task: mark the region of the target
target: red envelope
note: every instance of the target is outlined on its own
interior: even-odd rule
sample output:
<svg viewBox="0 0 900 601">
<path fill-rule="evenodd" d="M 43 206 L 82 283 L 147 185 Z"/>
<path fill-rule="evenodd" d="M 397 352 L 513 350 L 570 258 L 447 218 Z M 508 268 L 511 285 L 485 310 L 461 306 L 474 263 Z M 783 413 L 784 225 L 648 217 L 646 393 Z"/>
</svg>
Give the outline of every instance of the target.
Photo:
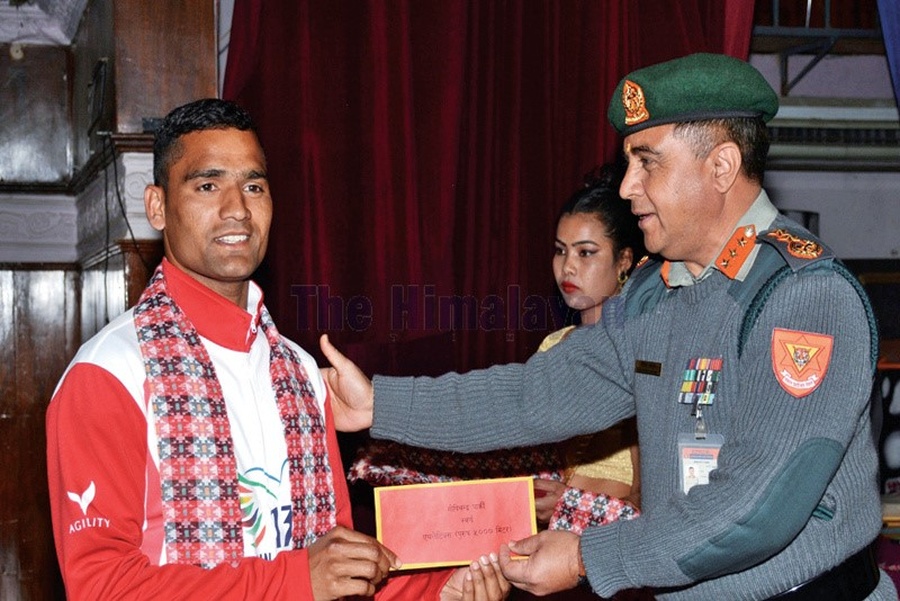
<svg viewBox="0 0 900 601">
<path fill-rule="evenodd" d="M 402 569 L 445 566 L 467 565 L 479 557 L 499 550 L 499 546 L 537 533 L 535 516 L 533 479 L 529 477 L 507 478 L 374 488 L 377 538 L 380 542 L 396 553 L 403 563 Z"/>
</svg>

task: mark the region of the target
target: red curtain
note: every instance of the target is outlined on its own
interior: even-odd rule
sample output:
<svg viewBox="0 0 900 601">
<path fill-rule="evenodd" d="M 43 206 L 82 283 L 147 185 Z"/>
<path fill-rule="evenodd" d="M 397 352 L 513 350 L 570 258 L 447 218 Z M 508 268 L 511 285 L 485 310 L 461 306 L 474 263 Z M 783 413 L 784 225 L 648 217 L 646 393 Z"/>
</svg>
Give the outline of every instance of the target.
<svg viewBox="0 0 900 601">
<path fill-rule="evenodd" d="M 613 158 L 621 146 L 605 117 L 608 98 L 621 76 L 636 67 L 696 51 L 722 51 L 747 58 L 753 3 L 748 0 L 615 1 L 463 0 L 236 0 L 223 96 L 238 101 L 255 116 L 267 154 L 275 207 L 268 258 L 258 275 L 279 329 L 318 356 L 317 335 L 326 333 L 368 372 L 421 374 L 473 368 L 527 358 L 545 334 L 559 327 L 565 311 L 556 293 L 550 267 L 557 209 L 593 166 Z"/>
</svg>

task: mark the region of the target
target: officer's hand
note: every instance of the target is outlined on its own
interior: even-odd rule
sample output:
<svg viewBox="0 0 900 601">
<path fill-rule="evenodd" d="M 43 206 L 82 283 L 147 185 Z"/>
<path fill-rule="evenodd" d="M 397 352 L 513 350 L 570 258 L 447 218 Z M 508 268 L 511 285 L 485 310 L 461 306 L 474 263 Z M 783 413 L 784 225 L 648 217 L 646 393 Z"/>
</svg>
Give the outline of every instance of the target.
<svg viewBox="0 0 900 601">
<path fill-rule="evenodd" d="M 330 342 L 327 335 L 321 335 L 320 346 L 324 354 L 333 367 L 321 370 L 330 394 L 336 429 L 345 432 L 354 432 L 368 428 L 373 424 L 374 390 L 371 382 L 356 365 L 334 347 Z"/>
<path fill-rule="evenodd" d="M 533 536 L 511 543 L 509 547 L 502 546 L 500 552 L 500 565 L 504 576 L 516 587 L 541 596 L 554 592 L 573 588 L 578 584 L 580 560 L 578 535 L 565 531 L 544 531 Z M 511 551 L 519 555 L 526 556 L 526 559 L 511 559 Z"/>
</svg>

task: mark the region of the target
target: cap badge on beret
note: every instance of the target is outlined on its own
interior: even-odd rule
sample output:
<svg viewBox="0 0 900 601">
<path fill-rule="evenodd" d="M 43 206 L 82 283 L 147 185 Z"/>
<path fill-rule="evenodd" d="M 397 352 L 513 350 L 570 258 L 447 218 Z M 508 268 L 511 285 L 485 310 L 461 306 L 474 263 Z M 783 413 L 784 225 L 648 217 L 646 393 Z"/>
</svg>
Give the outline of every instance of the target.
<svg viewBox="0 0 900 601">
<path fill-rule="evenodd" d="M 647 120 L 651 117 L 647 110 L 645 98 L 643 90 L 640 85 L 626 79 L 623 86 L 622 93 L 622 101 L 625 112 L 625 125 L 632 126 Z"/>
</svg>

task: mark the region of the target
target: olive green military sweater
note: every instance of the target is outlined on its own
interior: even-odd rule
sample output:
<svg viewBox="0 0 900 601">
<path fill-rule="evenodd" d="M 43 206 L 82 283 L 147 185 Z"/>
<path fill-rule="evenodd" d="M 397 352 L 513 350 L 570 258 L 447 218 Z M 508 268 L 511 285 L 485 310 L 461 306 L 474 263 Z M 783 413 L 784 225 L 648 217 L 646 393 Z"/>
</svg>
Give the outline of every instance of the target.
<svg viewBox="0 0 900 601">
<path fill-rule="evenodd" d="M 872 352 L 875 335 L 866 304 L 854 284 L 823 261 L 816 267 L 790 269 L 769 292 L 749 331 L 741 335 L 749 302 L 740 295 L 744 283 L 713 269 L 693 285 L 668 288 L 657 273 L 649 286 L 657 300 L 637 311 L 632 284 L 604 306 L 602 322 L 578 329 L 552 350 L 534 355 L 528 362 L 433 378 L 375 378 L 375 411 L 372 435 L 421 446 L 469 452 L 555 441 L 602 430 L 636 413 L 640 440 L 643 516 L 585 531 L 582 541 L 582 555 L 592 589 L 605 597 L 625 588 L 657 587 L 659 599 L 765 599 L 825 572 L 871 542 L 881 527 L 876 452 L 872 437 L 869 404 L 873 373 Z M 693 359 L 720 359 L 714 399 L 703 411 L 705 430 L 725 440 L 707 485 L 696 486 L 685 495 L 679 475 L 678 438 L 697 431 L 693 405 L 678 402 Z M 819 356 L 816 378 L 799 380 L 784 376 L 784 341 Z M 896 599 L 890 579 L 884 574 L 872 599 Z M 797 225 L 779 219 L 773 224 L 806 235 Z M 743 276 L 764 267 L 753 255 Z"/>
</svg>

